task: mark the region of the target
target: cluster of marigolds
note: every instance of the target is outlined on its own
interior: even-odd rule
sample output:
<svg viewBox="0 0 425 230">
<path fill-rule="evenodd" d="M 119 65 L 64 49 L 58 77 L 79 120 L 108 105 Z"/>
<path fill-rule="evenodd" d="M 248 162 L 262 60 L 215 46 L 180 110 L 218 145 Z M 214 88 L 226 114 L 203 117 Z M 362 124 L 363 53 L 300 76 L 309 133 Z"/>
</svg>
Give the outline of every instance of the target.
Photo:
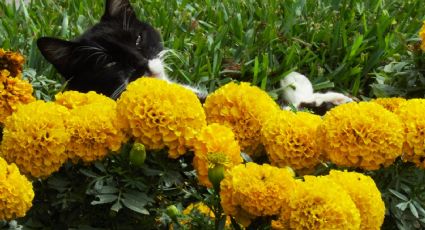
<svg viewBox="0 0 425 230">
<path fill-rule="evenodd" d="M 143 144 L 149 150 L 168 149 L 170 159 L 175 159 L 190 151 L 194 152 L 193 165 L 196 170 L 200 184 L 209 187 L 213 186 L 208 177 L 210 169 L 218 166 L 224 169 L 224 178 L 220 184 L 221 204 L 226 215 L 233 216 L 242 226 L 248 226 L 256 217 L 273 216 L 272 227 L 276 229 L 380 229 L 384 219 L 385 207 L 379 191 L 371 178 L 360 173 L 333 170 L 326 176 L 306 176 L 297 180 L 288 166 L 301 175 L 306 175 L 323 162 L 332 162 L 339 166 L 369 170 L 374 170 L 391 165 L 398 157 L 414 163 L 419 167 L 425 168 L 425 99 L 413 99 L 389 98 L 357 103 L 353 102 L 335 107 L 323 117 L 305 112 L 292 112 L 281 110 L 274 100 L 264 91 L 247 83 L 228 83 L 209 95 L 202 106 L 195 94 L 179 85 L 152 78 L 141 78 L 129 84 L 127 89 L 117 101 L 92 92 L 84 93 L 70 91 L 57 94 L 53 102 L 40 101 L 33 98 L 31 84 L 22 79 L 22 64 L 24 60 L 21 55 L 0 49 L 0 124 L 3 129 L 3 135 L 0 147 L 0 220 L 8 220 L 23 216 L 30 207 L 34 196 L 31 183 L 27 178 L 45 178 L 57 171 L 67 161 L 88 163 L 104 158 L 109 152 L 117 152 L 130 138 Z M 250 155 L 254 162 L 243 163 L 241 151 Z M 255 159 L 268 157 L 269 164 L 256 165 Z"/>
</svg>

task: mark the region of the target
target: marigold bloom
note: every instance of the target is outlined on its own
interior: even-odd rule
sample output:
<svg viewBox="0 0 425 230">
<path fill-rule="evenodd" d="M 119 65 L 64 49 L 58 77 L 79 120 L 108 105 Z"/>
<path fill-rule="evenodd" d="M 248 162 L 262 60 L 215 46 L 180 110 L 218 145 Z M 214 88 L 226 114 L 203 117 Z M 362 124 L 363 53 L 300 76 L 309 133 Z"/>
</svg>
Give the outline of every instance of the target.
<svg viewBox="0 0 425 230">
<path fill-rule="evenodd" d="M 358 103 L 350 103 L 341 105 L 334 108 L 325 115 L 322 123 L 318 129 L 318 138 L 321 148 L 327 155 L 331 161 L 340 166 L 353 167 L 359 167 L 368 170 L 373 170 L 378 169 L 382 166 L 385 167 L 393 163 L 396 158 L 401 155 L 403 140 L 403 130 L 401 121 L 398 117 L 378 104 L 371 102 L 362 102 Z"/>
<path fill-rule="evenodd" d="M 0 70 L 0 124 L 4 122 L 5 119 L 13 113 L 17 109 L 18 105 L 25 104 L 35 101 L 35 99 L 32 94 L 33 90 L 32 85 L 28 81 L 24 80 L 19 77 L 12 77 L 9 71 L 4 69 L 5 70 Z"/>
<path fill-rule="evenodd" d="M 400 105 L 406 101 L 406 99 L 398 97 L 395 97 L 391 98 L 378 98 L 371 100 L 371 101 L 381 105 L 388 110 L 392 112 L 394 112 Z"/>
<path fill-rule="evenodd" d="M 0 71 L 3 70 L 8 70 L 8 72 L 10 72 L 12 77 L 16 77 L 22 73 L 23 65 L 25 61 L 24 57 L 20 54 L 15 52 L 9 51 L 5 51 L 4 49 L 0 48 Z"/>
<path fill-rule="evenodd" d="M 243 164 L 235 166 L 226 173 L 225 177 L 221 183 L 221 190 L 220 192 L 221 202 L 224 212 L 228 215 L 235 217 L 238 222 L 245 226 L 249 225 L 252 219 L 261 216 L 267 216 L 276 215 L 280 213 L 282 207 L 288 206 L 290 194 L 295 190 L 295 181 L 288 170 L 274 167 L 266 164 L 262 165 L 258 165 L 250 162 L 245 165 Z"/>
<path fill-rule="evenodd" d="M 212 185 L 208 178 L 208 168 L 215 166 L 210 164 L 218 163 L 224 165 L 225 170 L 227 170 L 238 164 L 242 163 L 243 159 L 240 155 L 240 148 L 231 129 L 225 126 L 218 124 L 211 124 L 204 127 L 195 137 L 192 144 L 194 151 L 193 165 L 197 172 L 199 183 L 208 187 L 212 187 Z M 215 157 L 218 153 L 220 158 L 221 159 L 210 159 Z"/>
<path fill-rule="evenodd" d="M 80 159 L 87 163 L 104 158 L 110 151 L 118 151 L 122 143 L 126 141 L 126 137 L 123 129 L 123 125 L 118 117 L 116 107 L 116 102 L 108 97 L 91 92 L 87 93 L 83 93 L 72 91 L 67 92 L 56 95 L 56 103 L 69 107 L 71 115 L 65 122 L 66 129 L 71 134 L 71 140 L 66 152 L 69 158 L 76 162 Z"/>
<path fill-rule="evenodd" d="M 404 129 L 404 133 L 405 141 L 403 147 L 403 153 L 404 151 L 403 160 L 408 161 L 415 163 L 418 167 L 425 168 L 425 127 L 425 99 L 411 99 L 401 105 L 395 112 L 399 116 L 403 123 Z"/>
<path fill-rule="evenodd" d="M 419 36 L 421 39 L 421 48 L 424 52 L 425 50 L 425 21 L 423 21 L 423 24 L 421 30 L 420 28 Z"/>
<path fill-rule="evenodd" d="M 64 119 L 69 117 L 69 111 L 64 107 L 50 102 L 36 101 L 29 104 L 20 106 L 17 111 L 7 118 L 4 125 L 3 138 L 0 148 L 1 155 L 9 162 L 15 163 L 25 175 L 30 175 L 34 177 L 46 177 L 58 170 L 67 159 L 65 152 L 65 148 L 70 140 L 70 137 L 65 128 L 64 123 Z"/>
<path fill-rule="evenodd" d="M 313 114 L 302 112 L 294 113 L 287 111 L 280 111 L 271 116 L 264 124 L 262 130 L 262 141 L 271 164 L 280 167 L 289 166 L 296 170 L 312 170 L 320 161 L 320 152 L 316 143 L 316 130 L 322 121 L 321 117 Z"/>
<path fill-rule="evenodd" d="M 250 83 L 241 83 L 239 84 L 232 82 L 223 86 L 208 96 L 205 102 L 204 107 L 207 117 L 207 121 L 210 123 L 218 123 L 223 124 L 231 128 L 235 134 L 241 148 L 245 152 L 253 156 L 261 143 L 261 128 L 264 121 L 268 116 L 279 109 L 278 105 L 273 100 L 266 92 L 255 86 L 251 86 Z"/>
<path fill-rule="evenodd" d="M 206 124 L 205 113 L 199 100 L 193 92 L 177 84 L 171 83 L 161 80 L 153 78 L 142 77 L 128 85 L 127 90 L 123 92 L 117 103 L 118 115 L 122 117 L 126 126 L 137 141 L 143 143 L 149 149 L 158 150 L 168 146 L 170 158 L 176 158 L 184 154 L 187 150 L 188 141 L 193 138 L 195 133 L 202 129 Z"/>
<path fill-rule="evenodd" d="M 360 226 L 360 214 L 353 201 L 343 188 L 329 178 L 323 177 L 306 176 L 304 182 L 298 182 L 295 190 L 291 195 L 289 205 L 286 210 L 282 210 L 277 221 L 272 221 L 272 229 L 294 229 L 298 230 L 307 229 L 323 230 L 332 229 L 358 230 Z"/>
<path fill-rule="evenodd" d="M 329 175 L 327 177 L 334 181 L 344 189 L 348 193 L 355 204 L 360 213 L 361 224 L 360 225 L 360 230 L 380 230 L 383 223 L 385 215 L 385 205 L 381 197 L 381 194 L 372 178 L 371 178 L 360 173 L 343 171 L 331 170 Z"/>
<path fill-rule="evenodd" d="M 55 97 L 55 103 L 59 104 L 68 108 L 69 109 L 74 109 L 83 106 L 95 104 L 104 104 L 104 105 L 109 107 L 114 106 L 116 106 L 116 102 L 111 99 L 103 95 L 97 93 L 93 91 L 91 91 L 87 93 L 83 93 L 76 91 L 67 91 L 65 92 L 56 94 Z"/>
<path fill-rule="evenodd" d="M 24 176 L 20 174 L 18 167 L 14 164 L 8 165 L 4 159 L 0 157 L 0 220 L 10 220 L 25 216 L 26 212 L 30 209 L 32 205 L 32 201 L 34 197 L 34 193 L 32 185 L 30 181 Z"/>
</svg>

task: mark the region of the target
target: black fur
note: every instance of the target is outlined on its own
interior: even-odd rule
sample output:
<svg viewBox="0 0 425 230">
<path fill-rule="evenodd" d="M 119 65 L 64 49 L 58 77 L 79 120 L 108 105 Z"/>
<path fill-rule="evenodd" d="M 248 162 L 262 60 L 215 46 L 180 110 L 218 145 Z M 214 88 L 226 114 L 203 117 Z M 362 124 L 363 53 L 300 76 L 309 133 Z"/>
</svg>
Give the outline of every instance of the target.
<svg viewBox="0 0 425 230">
<path fill-rule="evenodd" d="M 148 60 L 156 58 L 163 49 L 160 34 L 148 23 L 139 21 L 136 17 L 135 13 L 128 0 L 106 0 L 105 11 L 99 23 L 96 24 L 79 37 L 72 41 L 67 41 L 55 38 L 43 37 L 37 40 L 37 44 L 41 52 L 46 59 L 53 64 L 58 71 L 68 82 L 68 89 L 82 92 L 95 91 L 111 97 L 117 97 L 123 90 L 128 83 L 142 76 L 151 74 L 148 67 Z"/>
<path fill-rule="evenodd" d="M 336 105 L 330 102 L 324 102 L 320 105 L 319 106 L 315 103 L 317 102 L 308 103 L 304 103 L 304 102 L 299 105 L 299 107 L 302 109 L 307 109 L 313 111 L 314 114 L 321 115 L 321 116 L 325 115 L 327 111 L 331 110 L 332 108 L 336 106 Z"/>
</svg>

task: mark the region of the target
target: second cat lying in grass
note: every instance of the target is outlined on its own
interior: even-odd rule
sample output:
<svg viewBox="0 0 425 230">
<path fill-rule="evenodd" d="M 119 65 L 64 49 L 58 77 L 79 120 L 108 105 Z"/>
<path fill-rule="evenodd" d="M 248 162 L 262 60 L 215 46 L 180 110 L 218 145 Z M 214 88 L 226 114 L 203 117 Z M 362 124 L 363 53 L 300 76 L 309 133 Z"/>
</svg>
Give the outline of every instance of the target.
<svg viewBox="0 0 425 230">
<path fill-rule="evenodd" d="M 353 101 L 352 99 L 340 93 L 333 92 L 319 93 L 314 93 L 312 84 L 309 79 L 305 76 L 297 72 L 292 72 L 285 77 L 285 78 L 281 80 L 280 84 L 283 89 L 282 98 L 289 106 L 284 106 L 284 109 L 290 109 L 289 105 L 291 105 L 298 109 L 308 109 L 319 115 L 323 115 L 329 110 L 335 106 Z"/>
</svg>

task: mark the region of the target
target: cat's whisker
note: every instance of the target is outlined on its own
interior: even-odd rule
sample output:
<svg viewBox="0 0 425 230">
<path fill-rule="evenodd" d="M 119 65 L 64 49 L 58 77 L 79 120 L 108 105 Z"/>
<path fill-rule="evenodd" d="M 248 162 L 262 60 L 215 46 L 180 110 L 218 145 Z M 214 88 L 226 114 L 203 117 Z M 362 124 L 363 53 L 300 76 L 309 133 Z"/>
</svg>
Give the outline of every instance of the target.
<svg viewBox="0 0 425 230">
<path fill-rule="evenodd" d="M 76 48 L 78 49 L 76 50 L 87 51 L 91 51 L 106 52 L 106 49 L 102 47 L 92 46 L 80 46 Z"/>
<path fill-rule="evenodd" d="M 126 87 L 128 83 L 126 82 L 125 82 L 119 86 L 113 93 L 111 96 L 112 99 L 117 99 L 126 88 Z"/>
<path fill-rule="evenodd" d="M 98 64 L 106 61 L 107 57 L 104 53 L 103 54 L 98 56 L 96 60 L 96 65 L 98 65 Z"/>
<path fill-rule="evenodd" d="M 159 51 L 158 57 L 162 60 L 166 59 L 167 55 L 168 55 L 173 51 L 170 49 L 166 49 L 162 50 L 160 53 Z"/>
<path fill-rule="evenodd" d="M 93 57 L 97 55 L 99 57 L 96 59 L 97 61 L 100 56 L 102 56 L 106 57 L 105 53 L 101 52 L 94 52 L 92 53 L 85 58 L 85 60 L 89 60 Z"/>
</svg>

